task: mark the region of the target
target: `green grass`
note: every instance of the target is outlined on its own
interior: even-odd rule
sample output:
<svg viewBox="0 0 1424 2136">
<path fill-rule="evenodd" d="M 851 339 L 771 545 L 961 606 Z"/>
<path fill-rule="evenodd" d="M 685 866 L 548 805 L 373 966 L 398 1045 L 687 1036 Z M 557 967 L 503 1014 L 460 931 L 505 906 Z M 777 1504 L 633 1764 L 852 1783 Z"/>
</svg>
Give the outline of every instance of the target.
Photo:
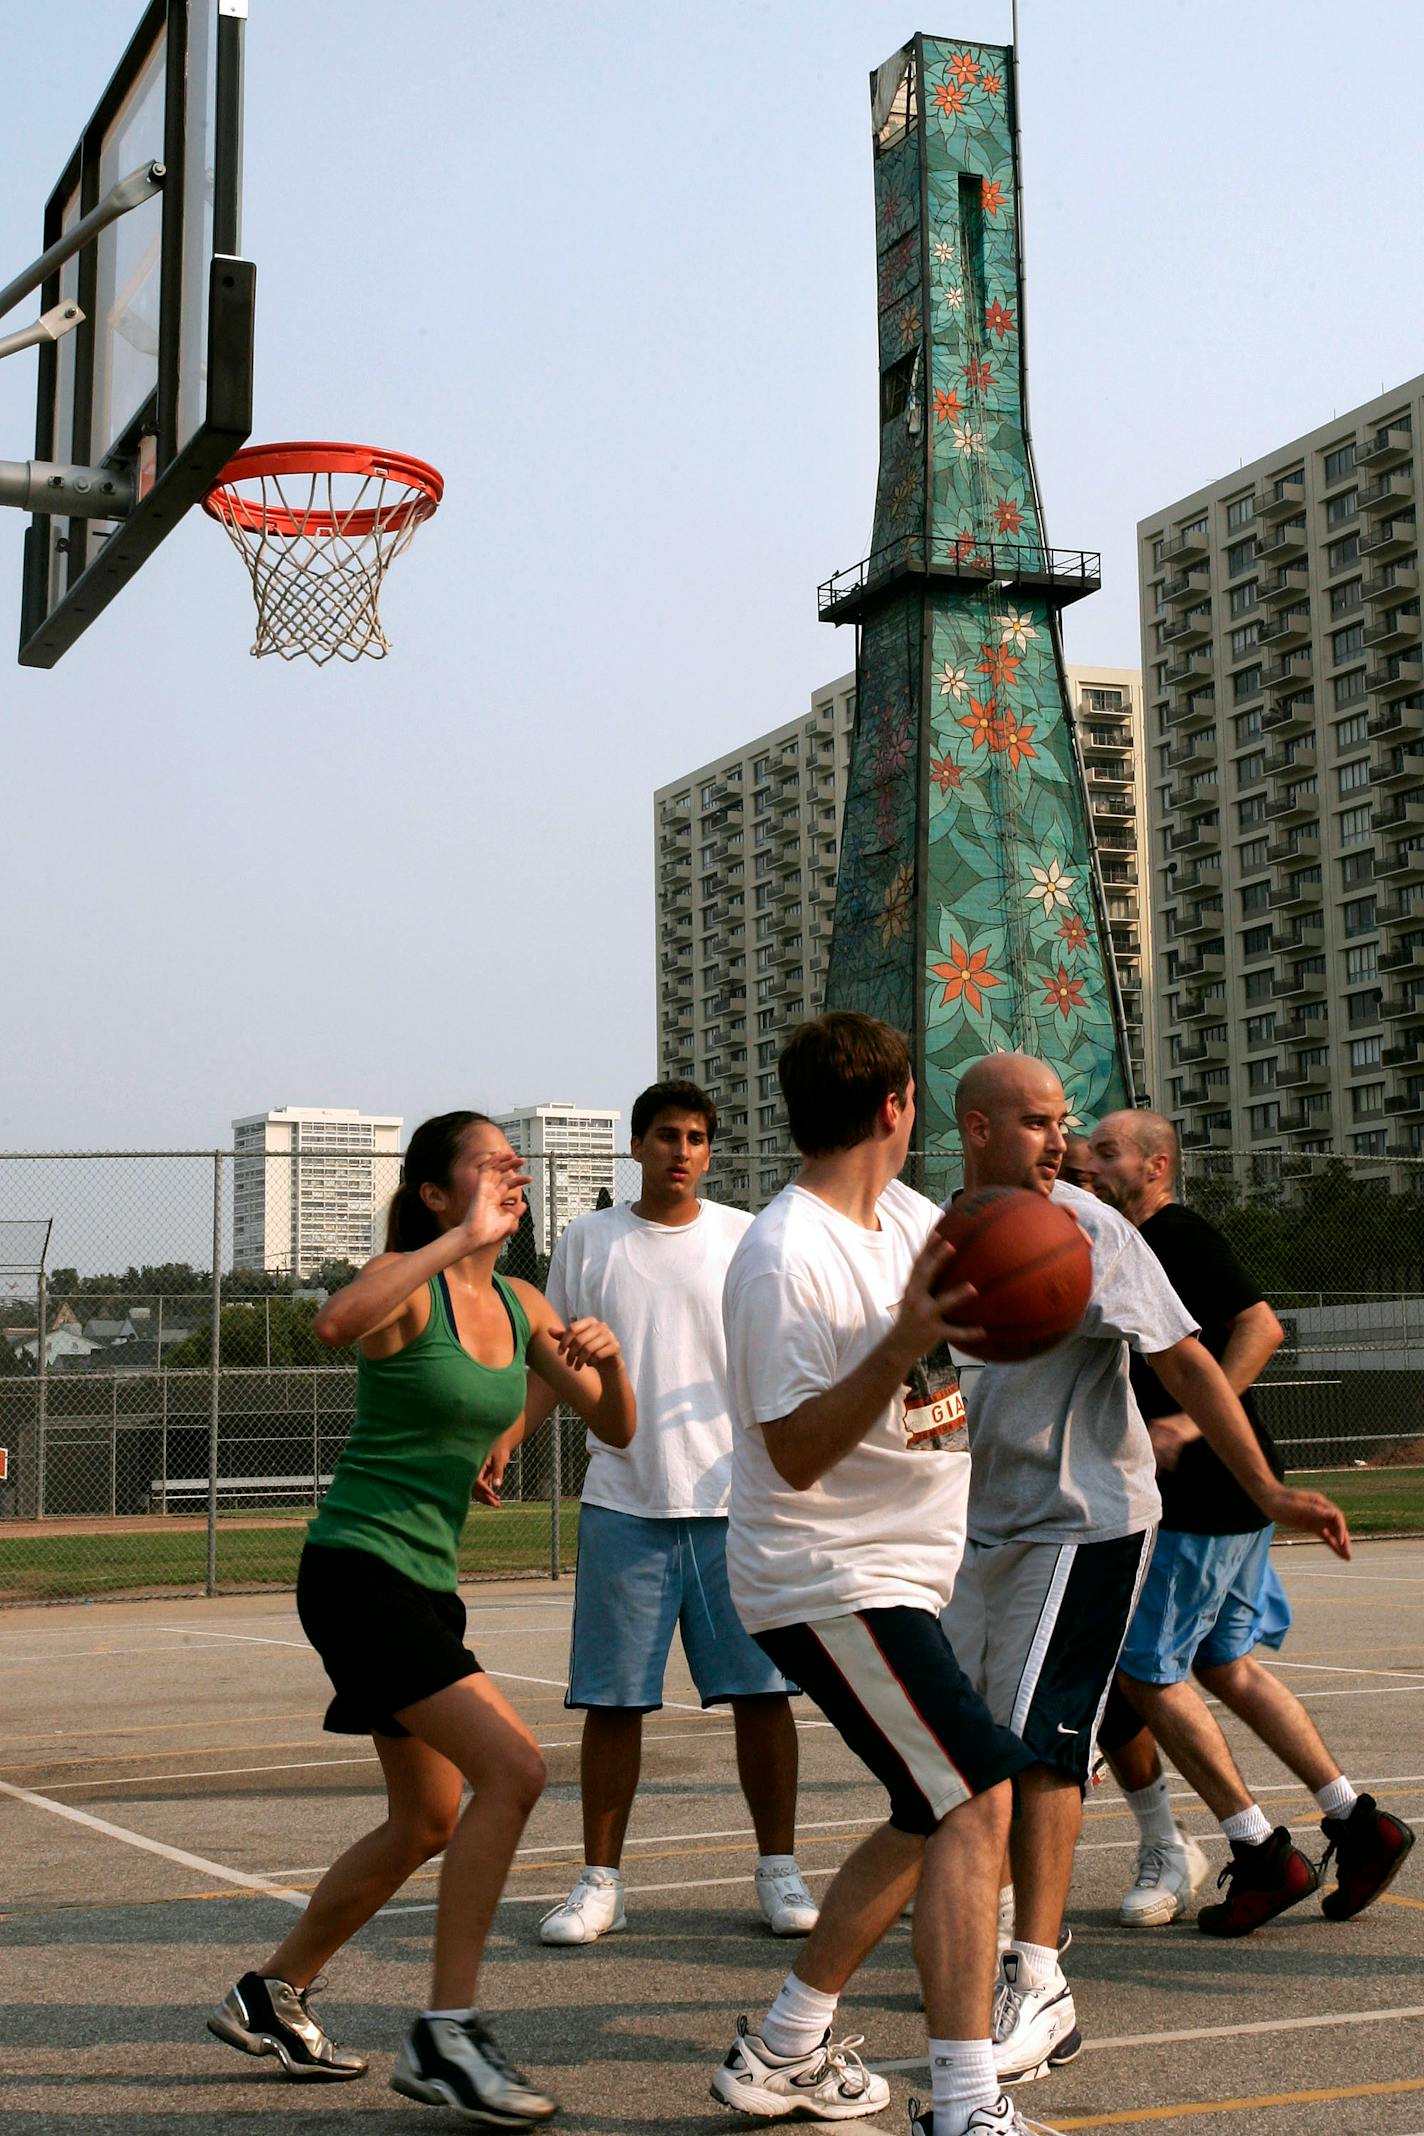
<svg viewBox="0 0 1424 2136">
<path fill-rule="evenodd" d="M 201 1528 L 144 1529 L 98 1528 L 91 1532 L 7 1538 L 0 1525 L 0 1602 L 37 1601 L 178 1588 L 202 1589 L 206 1581 L 206 1534 Z M 1342 1507 L 1356 1537 L 1424 1532 L 1424 1468 L 1292 1471 L 1290 1483 L 1323 1491 Z M 549 1507 L 543 1502 L 473 1509 L 459 1555 L 462 1580 L 525 1574 L 549 1574 Z M 253 1515 L 228 1514 L 218 1517 L 217 1575 L 220 1589 L 256 1585 L 293 1586 L 308 1516 L 304 1512 L 269 1516 L 277 1525 L 257 1529 L 241 1525 Z M 579 1503 L 566 1498 L 561 1504 L 561 1563 L 565 1572 L 573 1569 Z"/>
<path fill-rule="evenodd" d="M 43 1600 L 179 1588 L 205 1587 L 208 1541 L 202 1528 L 128 1530 L 111 1528 L 9 1539 L 0 1527 L 0 1601 Z M 532 1573 L 548 1574 L 550 1559 L 549 1506 L 545 1503 L 507 1505 L 499 1510 L 475 1508 L 466 1527 L 460 1555 L 461 1578 L 466 1580 Z M 242 1527 L 243 1514 L 219 1516 L 217 1542 L 218 1586 L 294 1585 L 308 1515 L 270 1515 L 279 1525 L 257 1528 Z M 578 1501 L 565 1499 L 560 1510 L 562 1569 L 572 1570 L 577 1536 Z"/>
<path fill-rule="evenodd" d="M 1424 1532 L 1424 1468 L 1352 1469 L 1290 1472 L 1287 1481 L 1293 1486 L 1318 1490 L 1330 1497 L 1345 1513 L 1353 1532 L 1358 1536 Z"/>
</svg>

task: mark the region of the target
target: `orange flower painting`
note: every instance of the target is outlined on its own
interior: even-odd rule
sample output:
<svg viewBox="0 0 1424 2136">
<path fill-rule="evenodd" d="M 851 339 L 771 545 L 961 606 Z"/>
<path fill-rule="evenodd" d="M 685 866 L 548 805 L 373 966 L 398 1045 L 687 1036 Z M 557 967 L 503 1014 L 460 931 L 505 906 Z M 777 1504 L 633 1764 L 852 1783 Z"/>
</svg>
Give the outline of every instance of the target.
<svg viewBox="0 0 1424 2136">
<path fill-rule="evenodd" d="M 1060 961 L 1054 980 L 1050 982 L 1044 996 L 1044 1004 L 1054 1008 L 1066 1019 L 1074 1008 L 1082 1008 L 1082 988 L 1085 982 L 1082 978 L 1069 978 L 1065 968 Z"/>
<path fill-rule="evenodd" d="M 945 983 L 939 1007 L 961 999 L 978 1014 L 983 1008 L 983 993 L 1001 984 L 1000 978 L 987 970 L 988 950 L 980 950 L 969 954 L 957 940 L 950 940 L 950 960 L 930 966 L 931 975 Z"/>
</svg>

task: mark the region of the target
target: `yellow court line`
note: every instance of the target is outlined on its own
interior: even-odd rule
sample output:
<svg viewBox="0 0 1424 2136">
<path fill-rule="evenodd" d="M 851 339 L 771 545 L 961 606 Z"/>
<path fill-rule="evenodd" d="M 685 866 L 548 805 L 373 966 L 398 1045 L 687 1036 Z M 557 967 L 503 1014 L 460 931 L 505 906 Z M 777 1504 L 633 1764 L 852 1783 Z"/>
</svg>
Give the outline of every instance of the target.
<svg viewBox="0 0 1424 2136">
<path fill-rule="evenodd" d="M 1056 2126 L 1062 2131 L 1104 2129 L 1167 2121 L 1286 2105 L 1321 2103 L 1424 2092 L 1424 2078 L 1411 2078 L 1351 2087 L 1326 2088 L 1129 2110 L 1099 2116 L 1062 2118 Z"/>
<path fill-rule="evenodd" d="M 1375 1903 L 1397 1906 L 1424 1911 L 1424 1900 L 1396 1894 L 1384 1893 L 1378 1895 Z"/>
</svg>

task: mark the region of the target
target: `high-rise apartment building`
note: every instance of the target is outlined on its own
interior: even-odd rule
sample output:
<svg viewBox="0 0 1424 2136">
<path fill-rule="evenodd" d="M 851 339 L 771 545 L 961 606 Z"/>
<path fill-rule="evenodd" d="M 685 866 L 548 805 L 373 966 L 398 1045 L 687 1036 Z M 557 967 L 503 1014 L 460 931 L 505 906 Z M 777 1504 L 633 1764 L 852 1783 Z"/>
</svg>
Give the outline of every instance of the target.
<svg viewBox="0 0 1424 2136">
<path fill-rule="evenodd" d="M 1090 819 L 1100 859 L 1110 937 L 1126 1029 L 1133 1084 L 1139 1098 L 1156 1090 L 1155 996 L 1151 984 L 1151 911 L 1148 882 L 1146 755 L 1140 670 L 1068 665 L 1069 701 L 1085 772 Z"/>
<path fill-rule="evenodd" d="M 621 1111 L 581 1107 L 564 1101 L 513 1109 L 495 1118 L 514 1150 L 531 1160 L 531 1180 L 527 1195 L 539 1251 L 548 1253 L 566 1225 L 575 1217 L 597 1208 L 600 1191 L 615 1199 L 615 1158 L 620 1146 Z"/>
<path fill-rule="evenodd" d="M 657 1026 L 660 1074 L 691 1078 L 717 1102 L 727 1166 L 719 1168 L 719 1190 L 734 1200 L 759 1203 L 783 1183 L 791 1155 L 776 1073 L 776 1056 L 789 1029 L 823 1005 L 833 911 L 839 835 L 855 705 L 855 677 L 851 673 L 813 693 L 809 712 L 658 789 L 654 798 L 658 981 Z"/>
<path fill-rule="evenodd" d="M 1154 514 L 1139 525 L 1157 975 L 1161 1029 L 1160 1102 L 1180 1125 L 1188 1149 L 1252 1149 L 1288 1174 L 1325 1154 L 1379 1162 L 1424 1156 L 1424 660 L 1421 656 L 1417 441 L 1424 430 L 1424 378 L 1415 378 Z M 1400 1178 L 1421 1179 L 1424 1167 L 1400 1167 Z"/>
<path fill-rule="evenodd" d="M 329 1107 L 287 1107 L 234 1120 L 233 1267 L 278 1272 L 304 1279 L 327 1260 L 361 1263 L 382 1247 L 385 1209 L 398 1181 L 402 1118 Z"/>
</svg>

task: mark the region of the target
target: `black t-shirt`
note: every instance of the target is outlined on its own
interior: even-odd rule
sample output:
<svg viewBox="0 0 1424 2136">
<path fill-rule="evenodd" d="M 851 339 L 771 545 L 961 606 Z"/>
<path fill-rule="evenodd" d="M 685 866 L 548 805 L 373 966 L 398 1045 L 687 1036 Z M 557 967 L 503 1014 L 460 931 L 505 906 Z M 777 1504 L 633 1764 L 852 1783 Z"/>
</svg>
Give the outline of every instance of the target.
<svg viewBox="0 0 1424 2136">
<path fill-rule="evenodd" d="M 1201 1342 L 1219 1362 L 1226 1347 L 1232 1319 L 1261 1300 L 1261 1291 L 1215 1228 L 1193 1210 L 1175 1202 L 1166 1204 L 1138 1227 L 1142 1236 L 1160 1262 L 1175 1291 L 1201 1328 Z M 1244 1534 L 1268 1525 L 1260 1511 L 1204 1440 L 1194 1440 L 1182 1450 L 1176 1469 L 1158 1476 L 1163 1504 L 1162 1526 L 1169 1530 L 1209 1535 Z M 1143 1357 L 1130 1357 L 1131 1386 L 1146 1420 L 1180 1412 L 1180 1403 L 1165 1389 Z M 1285 1470 L 1274 1443 L 1260 1420 L 1248 1390 L 1240 1399 L 1268 1464 L 1278 1481 Z"/>
</svg>

